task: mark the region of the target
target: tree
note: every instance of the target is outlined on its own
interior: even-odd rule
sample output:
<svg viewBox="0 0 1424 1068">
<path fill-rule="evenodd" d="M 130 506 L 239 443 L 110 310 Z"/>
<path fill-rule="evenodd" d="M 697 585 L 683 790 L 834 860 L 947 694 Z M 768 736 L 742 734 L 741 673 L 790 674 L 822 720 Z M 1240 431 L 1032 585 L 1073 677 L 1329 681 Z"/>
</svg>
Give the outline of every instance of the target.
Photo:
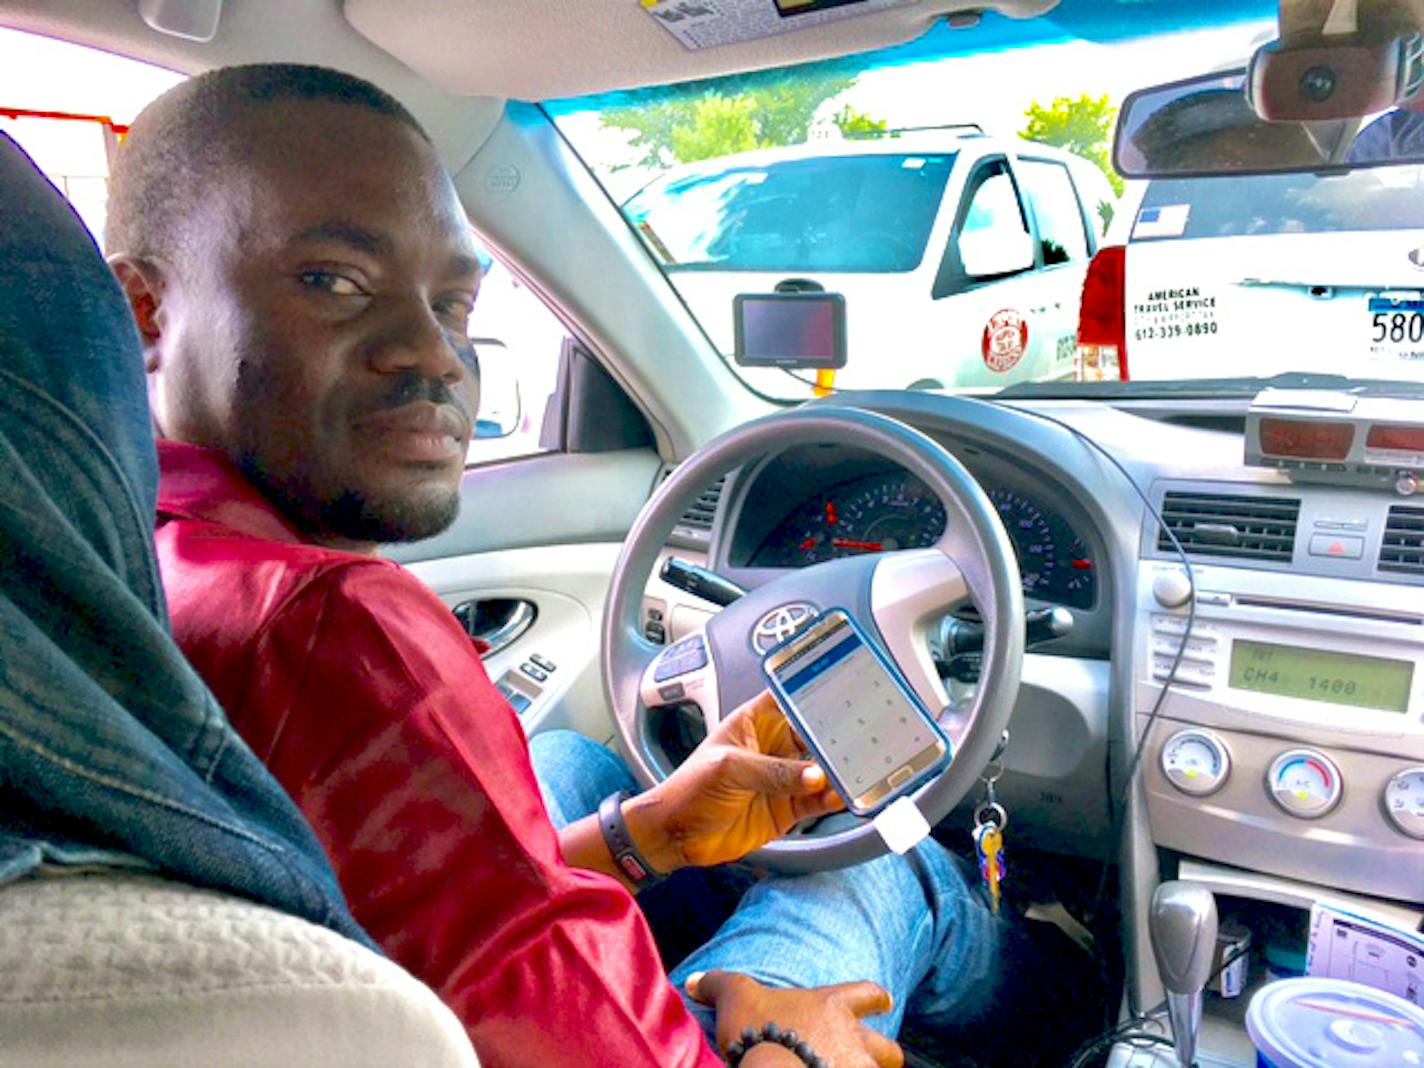
<svg viewBox="0 0 1424 1068">
<path fill-rule="evenodd" d="M 887 124 L 885 120 L 877 120 L 864 113 L 855 110 L 847 103 L 834 115 L 832 120 L 845 138 L 862 137 L 886 131 Z"/>
<path fill-rule="evenodd" d="M 1106 94 L 1099 97 L 1083 94 L 1076 98 L 1056 97 L 1047 108 L 1034 101 L 1025 113 L 1028 123 L 1020 133 L 1021 137 L 1064 148 L 1093 162 L 1102 170 L 1118 196 L 1123 192 L 1123 182 L 1110 165 L 1109 150 L 1117 112 Z"/>
<path fill-rule="evenodd" d="M 855 85 L 855 75 L 830 69 L 815 73 L 774 71 L 692 83 L 677 90 L 644 90 L 626 94 L 634 103 L 605 110 L 599 118 L 602 126 L 634 131 L 629 144 L 642 152 L 637 165 L 657 168 L 754 149 L 799 144 L 806 140 L 817 110 L 825 103 Z M 852 117 L 869 129 L 877 128 L 876 120 L 855 112 Z"/>
<path fill-rule="evenodd" d="M 692 104 L 689 123 L 673 126 L 670 131 L 669 149 L 678 162 L 690 162 L 753 149 L 761 146 L 758 136 L 758 127 L 750 99 L 746 96 L 728 97 L 708 96 Z"/>
</svg>

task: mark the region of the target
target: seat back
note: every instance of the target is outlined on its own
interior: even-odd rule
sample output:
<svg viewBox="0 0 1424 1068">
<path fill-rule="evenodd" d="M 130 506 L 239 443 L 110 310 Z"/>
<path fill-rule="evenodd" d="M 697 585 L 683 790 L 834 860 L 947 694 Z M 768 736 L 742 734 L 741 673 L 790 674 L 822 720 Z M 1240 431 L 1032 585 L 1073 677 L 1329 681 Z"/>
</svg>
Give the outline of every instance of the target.
<svg viewBox="0 0 1424 1068">
<path fill-rule="evenodd" d="M 110 870 L 60 874 L 53 868 L 0 888 L 0 1063 L 9 1068 L 290 1068 L 387 1068 L 392 1065 L 420 1065 L 424 1068 L 477 1068 L 477 1061 L 461 1024 L 429 989 L 391 961 L 328 929 L 249 901 L 149 875 Z"/>
</svg>

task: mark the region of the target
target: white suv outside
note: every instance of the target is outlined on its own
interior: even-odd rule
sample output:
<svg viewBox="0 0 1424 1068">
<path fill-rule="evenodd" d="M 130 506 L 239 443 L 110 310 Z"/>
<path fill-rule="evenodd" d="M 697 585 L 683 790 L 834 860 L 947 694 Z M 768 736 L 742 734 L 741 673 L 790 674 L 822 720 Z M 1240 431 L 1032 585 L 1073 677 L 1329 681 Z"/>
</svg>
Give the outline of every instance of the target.
<svg viewBox="0 0 1424 1068">
<path fill-rule="evenodd" d="M 1084 381 L 1238 377 L 1246 367 L 1258 378 L 1289 370 L 1383 379 L 1424 379 L 1424 166 L 1400 165 L 1333 174 L 1298 174 L 1158 179 L 1129 183 L 1107 243 L 1095 258 L 1083 293 L 1076 377 Z"/>
<path fill-rule="evenodd" d="M 982 134 L 977 127 L 955 127 L 748 152 L 675 167 L 652 181 L 624 203 L 622 209 L 720 351 L 733 352 L 733 297 L 740 293 L 766 293 L 790 279 L 808 280 L 845 297 L 848 360 L 836 378 L 836 386 L 998 388 L 1015 382 L 1071 378 L 1079 299 L 1084 272 L 1116 203 L 1110 185 L 1093 163 L 1048 145 Z"/>
</svg>

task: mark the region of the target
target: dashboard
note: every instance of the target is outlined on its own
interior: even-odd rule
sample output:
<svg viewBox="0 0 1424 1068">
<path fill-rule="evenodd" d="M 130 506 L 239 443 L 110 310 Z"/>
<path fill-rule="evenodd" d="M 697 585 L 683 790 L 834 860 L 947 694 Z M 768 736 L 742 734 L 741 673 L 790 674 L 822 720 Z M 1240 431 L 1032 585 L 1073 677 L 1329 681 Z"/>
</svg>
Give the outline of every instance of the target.
<svg viewBox="0 0 1424 1068">
<path fill-rule="evenodd" d="M 1244 460 L 1244 404 L 1234 417 L 1181 406 L 1000 405 L 934 395 L 868 394 L 854 402 L 901 419 L 939 442 L 969 470 L 998 511 L 1017 555 L 1027 607 L 1066 607 L 1074 618 L 1070 635 L 1035 645 L 1027 655 L 1001 792 L 1013 801 L 1019 833 L 1039 845 L 1090 854 L 1107 844 L 1111 828 L 1103 818 L 1103 766 L 1109 742 L 1138 751 L 1153 842 L 1190 857 L 1398 900 L 1419 900 L 1424 878 L 1424 803 L 1415 820 L 1394 813 L 1402 783 L 1424 783 L 1424 610 L 1417 606 L 1424 556 L 1424 508 L 1388 492 L 1306 483 Z M 932 545 L 945 533 L 946 512 L 921 481 L 884 459 L 837 442 L 784 449 L 734 474 L 725 482 L 707 549 L 706 565 L 748 589 L 829 560 Z M 1317 808 L 1297 806 L 1287 788 L 1300 768 L 1325 768 L 1331 787 Z M 1346 697 L 1383 670 L 1392 681 L 1391 699 L 1360 709 Z M 1241 659 L 1273 656 L 1284 682 Z M 1193 614 L 1174 591 L 1194 585 L 1199 592 Z M 1367 854 L 1391 859 L 1390 874 L 1360 862 Z M 1164 700 L 1160 680 L 1174 672 Z"/>
<path fill-rule="evenodd" d="M 1158 876 L 1198 879 L 1227 897 L 1304 907 L 1326 898 L 1359 910 L 1393 908 L 1412 925 L 1424 911 L 1424 498 L 1424 452 L 1407 459 L 1420 468 L 1417 480 L 1375 465 L 1320 464 L 1310 471 L 1247 461 L 1248 400 L 1169 398 L 1101 403 L 1034 400 L 998 403 L 933 394 L 880 392 L 826 399 L 890 414 L 937 441 L 967 468 L 997 509 L 1018 557 L 1027 607 L 1063 606 L 1075 619 L 1069 636 L 1033 645 L 1026 653 L 997 792 L 1025 846 L 1119 862 L 1139 1000 L 1156 999 L 1145 919 Z M 932 545 L 945 533 L 946 512 L 922 482 L 884 459 L 834 442 L 783 450 L 728 477 L 702 548 L 707 566 L 748 589 L 825 561 Z M 1126 797 L 1130 773 L 1138 801 L 1115 824 L 1110 798 Z M 967 825 L 973 813 L 965 807 L 946 822 Z M 1395 420 L 1424 428 L 1424 411 Z"/>
</svg>

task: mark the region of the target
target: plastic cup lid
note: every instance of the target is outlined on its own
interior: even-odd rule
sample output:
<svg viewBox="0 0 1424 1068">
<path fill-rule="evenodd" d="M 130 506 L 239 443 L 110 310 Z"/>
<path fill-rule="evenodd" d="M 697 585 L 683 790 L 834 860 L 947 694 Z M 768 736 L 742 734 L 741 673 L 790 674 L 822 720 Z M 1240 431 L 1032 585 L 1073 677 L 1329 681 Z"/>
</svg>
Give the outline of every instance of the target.
<svg viewBox="0 0 1424 1068">
<path fill-rule="evenodd" d="M 1424 1068 L 1424 1010 L 1397 996 L 1346 980 L 1315 978 L 1292 978 L 1267 984 L 1252 999 L 1247 1012 L 1246 1027 L 1258 1051 L 1276 1068 L 1370 1068 L 1387 1065 L 1402 1068 Z"/>
</svg>

